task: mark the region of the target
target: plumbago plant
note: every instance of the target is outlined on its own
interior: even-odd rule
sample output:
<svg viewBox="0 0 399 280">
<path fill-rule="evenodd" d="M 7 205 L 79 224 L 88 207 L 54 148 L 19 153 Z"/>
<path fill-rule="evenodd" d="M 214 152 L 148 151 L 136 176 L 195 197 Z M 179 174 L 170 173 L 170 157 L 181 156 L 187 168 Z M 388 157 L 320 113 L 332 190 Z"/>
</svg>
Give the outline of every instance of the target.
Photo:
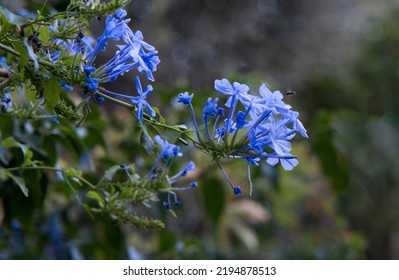
<svg viewBox="0 0 399 280">
<path fill-rule="evenodd" d="M 198 187 L 197 181 L 190 181 L 183 184 L 178 182 L 196 167 L 193 161 L 188 161 L 180 171 L 171 172 L 174 161 L 183 156 L 180 145 L 191 145 L 209 156 L 220 169 L 235 195 L 242 194 L 241 188 L 232 182 L 221 164 L 225 159 L 242 160 L 247 167 L 249 195 L 252 191 L 250 168 L 264 161 L 271 165 L 281 164 L 285 170 L 290 170 L 298 164 L 296 156 L 292 155 L 290 141 L 298 131 L 304 137 L 308 137 L 305 129 L 298 118 L 299 114 L 283 101 L 283 96 L 279 91 L 271 92 L 264 83 L 256 93 L 251 93 L 247 85 L 225 79 L 216 79 L 214 87 L 219 97 L 209 97 L 199 116 L 195 113 L 192 103 L 194 94 L 186 92 L 177 94 L 177 101 L 187 106 L 191 113 L 194 126 L 168 124 L 157 108 L 150 105 L 146 99 L 153 91 L 154 74 L 160 61 L 157 50 L 144 40 L 142 32 L 131 30 L 124 6 L 129 0 L 120 0 L 104 3 L 94 0 L 72 0 L 65 11 L 46 14 L 39 12 L 34 16 L 20 16 L 12 13 L 4 7 L 0 7 L 0 128 L 0 189 L 3 200 L 16 196 L 39 196 L 38 200 L 44 200 L 46 191 L 43 186 L 54 184 L 72 190 L 78 202 L 91 214 L 101 213 L 119 221 L 131 223 L 141 228 L 163 228 L 163 221 L 150 217 L 144 217 L 136 213 L 136 205 L 148 205 L 157 200 L 160 193 L 165 193 L 162 204 L 173 213 L 172 208 L 179 205 L 178 192 Z M 79 147 L 73 143 L 78 137 L 69 135 L 75 126 L 84 127 L 95 110 L 96 105 L 102 102 L 113 103 L 124 107 L 131 112 L 141 132 L 137 136 L 149 154 L 154 154 L 155 163 L 148 171 L 136 170 L 134 164 L 119 164 L 110 166 L 99 179 L 88 178 L 83 170 L 76 168 L 68 156 L 58 158 L 53 155 L 59 147 L 53 143 L 55 139 L 66 146 Z M 135 75 L 135 94 L 110 91 L 108 84 L 123 75 Z M 92 38 L 89 31 L 90 23 L 100 19 L 104 26 L 102 34 L 97 38 Z M 97 55 L 113 48 L 117 50 L 104 63 L 97 61 Z M 219 98 L 226 98 L 225 105 L 219 105 Z M 87 133 L 99 133 L 94 128 Z"/>
</svg>

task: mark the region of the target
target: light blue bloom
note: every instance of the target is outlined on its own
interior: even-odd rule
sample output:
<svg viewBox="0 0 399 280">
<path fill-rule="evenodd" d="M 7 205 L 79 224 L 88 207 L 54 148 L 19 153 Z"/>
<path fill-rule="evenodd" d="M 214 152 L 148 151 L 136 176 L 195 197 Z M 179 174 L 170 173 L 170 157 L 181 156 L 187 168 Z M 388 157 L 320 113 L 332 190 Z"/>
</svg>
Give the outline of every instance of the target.
<svg viewBox="0 0 399 280">
<path fill-rule="evenodd" d="M 139 49 L 143 48 L 148 51 L 155 51 L 155 47 L 149 44 L 144 41 L 144 36 L 143 36 L 141 31 L 137 30 L 133 35 L 131 39 L 132 39 L 132 43 L 138 47 Z"/>
<path fill-rule="evenodd" d="M 259 94 L 260 94 L 262 98 L 254 100 L 256 104 L 257 103 L 266 107 L 267 108 L 262 108 L 262 106 L 258 107 L 259 108 L 270 110 L 274 113 L 272 114 L 278 114 L 278 113 L 283 115 L 289 113 L 291 106 L 286 104 L 282 101 L 283 97 L 283 95 L 278 91 L 271 92 L 266 86 L 265 84 L 262 84 L 259 89 Z"/>
<path fill-rule="evenodd" d="M 104 102 L 105 100 L 105 98 L 104 97 L 97 94 L 95 96 L 96 101 L 100 103 Z"/>
<path fill-rule="evenodd" d="M 6 59 L 6 57 L 2 56 L 1 58 L 0 56 L 0 67 L 4 69 L 5 70 L 9 70 L 10 68 L 11 67 L 7 64 Z"/>
<path fill-rule="evenodd" d="M 127 24 L 131 19 L 122 20 L 126 15 L 126 10 L 120 9 L 113 15 L 108 16 L 106 22 L 104 31 L 97 41 L 93 49 L 88 57 L 89 64 L 92 65 L 96 56 L 99 51 L 105 51 L 107 45 L 109 40 L 117 41 L 121 41 L 124 43 L 117 46 L 119 48 L 114 57 L 109 60 L 102 68 L 101 66 L 99 76 L 102 83 L 113 81 L 119 76 L 135 68 L 140 72 L 144 72 L 149 80 L 154 81 L 153 72 L 157 70 L 157 66 L 160 62 L 159 58 L 157 55 L 158 53 L 153 46 L 145 42 L 141 31 L 133 32 Z"/>
<path fill-rule="evenodd" d="M 8 108 L 12 107 L 12 101 L 10 93 L 6 92 L 0 100 L 0 108 L 2 112 L 6 112 Z"/>
<path fill-rule="evenodd" d="M 218 115 L 218 98 L 215 98 L 213 101 L 212 98 L 208 98 L 206 104 L 203 109 L 202 112 L 204 123 L 208 123 L 207 122 L 208 117 L 212 117 L 216 116 L 217 113 Z M 219 112 L 220 114 L 220 111 Z M 223 115 L 223 112 L 222 113 Z"/>
<path fill-rule="evenodd" d="M 179 172 L 170 178 L 170 182 L 173 183 L 177 182 L 181 177 L 185 177 L 186 176 L 188 171 L 193 170 L 195 169 L 195 165 L 193 161 L 189 161 L 191 162 L 187 163 L 185 167 Z"/>
<path fill-rule="evenodd" d="M 12 103 L 11 94 L 7 92 L 6 94 L 5 92 L 3 99 L 7 107 L 11 107 L 12 105 Z"/>
<path fill-rule="evenodd" d="M 218 110 L 218 98 L 216 98 L 212 101 L 211 97 L 210 99 L 209 97 L 208 99 L 205 106 L 202 111 L 203 120 L 208 139 L 212 142 L 212 138 L 211 134 L 209 130 L 208 118 L 216 116 L 216 115 L 222 113 L 223 115 L 223 111 Z"/>
<path fill-rule="evenodd" d="M 280 162 L 282 166 L 285 170 L 291 170 L 298 164 L 298 160 L 296 160 L 296 157 L 288 153 L 284 154 L 276 154 L 274 158 L 273 155 L 269 154 L 267 157 L 266 162 L 271 165 L 273 166 Z"/>
<path fill-rule="evenodd" d="M 217 91 L 225 95 L 230 95 L 226 103 L 226 107 L 230 108 L 233 112 L 234 111 L 237 104 L 237 101 L 240 101 L 243 105 L 247 107 L 252 101 L 254 97 L 248 94 L 249 89 L 248 85 L 244 84 L 241 84 L 237 82 L 234 82 L 233 85 L 225 78 L 224 78 L 220 80 L 215 80 L 214 86 Z"/>
<path fill-rule="evenodd" d="M 118 41 L 122 38 L 133 36 L 133 33 L 127 24 L 131 20 L 129 19 L 123 20 L 127 13 L 122 9 L 118 9 L 116 13 L 107 17 L 105 23 L 105 28 L 102 34 L 100 35 L 92 52 L 88 58 L 90 64 L 92 64 L 95 58 L 99 51 L 105 51 L 107 45 L 109 40 Z"/>
<path fill-rule="evenodd" d="M 187 92 L 183 92 L 185 93 L 180 93 L 178 96 L 177 102 L 180 103 L 182 103 L 186 105 L 186 106 L 190 104 L 193 97 L 193 94 L 189 95 L 189 93 Z"/>
<path fill-rule="evenodd" d="M 168 160 L 179 156 L 180 158 L 182 155 L 183 154 L 179 152 L 180 148 L 179 146 L 172 144 L 171 144 L 166 140 L 162 138 L 158 135 L 157 134 L 154 138 L 155 142 L 157 142 L 160 146 L 161 144 L 161 151 L 159 154 L 163 159 L 167 161 Z"/>
<path fill-rule="evenodd" d="M 70 85 L 66 84 L 64 80 L 60 80 L 59 82 L 63 89 L 67 91 L 72 91 L 73 89 L 74 88 Z"/>
<path fill-rule="evenodd" d="M 161 146 L 161 149 L 155 162 L 153 166 L 147 175 L 147 177 L 151 177 L 156 169 L 159 168 L 159 165 L 162 159 L 166 162 L 162 169 L 168 169 L 172 163 L 175 158 L 183 155 L 179 152 L 180 148 L 179 146 L 170 143 L 158 135 L 154 136 L 154 141 Z"/>
<path fill-rule="evenodd" d="M 99 78 L 93 78 L 91 77 L 91 73 L 95 72 L 96 68 L 92 66 L 85 65 L 84 67 L 84 71 L 86 75 L 86 82 L 85 84 L 89 90 L 90 89 L 93 93 L 94 92 L 97 90 L 98 86 Z"/>
<path fill-rule="evenodd" d="M 164 186 L 167 190 L 167 201 L 163 202 L 164 207 L 170 210 L 173 205 L 177 206 L 181 205 L 181 201 L 178 200 L 176 192 L 189 190 L 198 186 L 198 183 L 194 181 L 185 186 L 181 187 L 174 186 L 179 182 L 180 178 L 185 177 L 187 173 L 195 169 L 195 164 L 191 161 L 186 164 L 181 171 L 172 176 L 167 176 L 171 166 L 175 158 L 183 156 L 181 155 L 179 146 L 170 143 L 158 135 L 154 136 L 154 141 L 161 146 L 158 156 L 154 164 L 149 172 L 146 177 L 146 178 L 155 182 L 155 183 L 159 181 L 166 182 L 161 179 L 165 179 L 169 186 Z M 164 163 L 162 166 L 162 160 Z"/>
<path fill-rule="evenodd" d="M 156 115 L 155 111 L 152 108 L 146 100 L 147 96 L 150 94 L 153 89 L 151 85 L 147 85 L 147 86 L 144 91 L 143 91 L 139 77 L 137 75 L 136 80 L 136 89 L 139 96 L 131 98 L 132 102 L 137 105 L 137 109 L 138 109 L 137 113 L 137 117 L 140 122 L 142 122 L 143 118 L 143 108 L 145 108 L 151 116 L 151 117 L 155 117 Z"/>
</svg>

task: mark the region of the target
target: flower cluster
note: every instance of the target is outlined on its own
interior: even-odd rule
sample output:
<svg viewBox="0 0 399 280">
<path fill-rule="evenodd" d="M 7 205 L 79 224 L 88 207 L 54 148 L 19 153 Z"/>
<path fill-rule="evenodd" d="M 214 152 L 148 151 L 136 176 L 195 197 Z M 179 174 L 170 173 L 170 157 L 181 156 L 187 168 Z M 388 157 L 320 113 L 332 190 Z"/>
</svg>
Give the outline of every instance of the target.
<svg viewBox="0 0 399 280">
<path fill-rule="evenodd" d="M 172 176 L 168 176 L 169 170 L 175 159 L 182 156 L 182 154 L 180 151 L 180 147 L 169 143 L 158 135 L 153 138 L 161 147 L 161 149 L 155 162 L 148 174 L 147 174 L 145 178 L 156 184 L 160 184 L 162 189 L 166 189 L 168 197 L 166 202 L 165 200 L 163 204 L 167 209 L 171 209 L 173 205 L 177 206 L 182 204 L 177 198 L 176 191 L 182 191 L 191 189 L 197 187 L 197 182 L 192 182 L 186 186 L 182 187 L 175 187 L 175 185 L 181 178 L 186 176 L 188 172 L 195 169 L 195 164 L 191 161 L 186 164 L 181 171 Z"/>
<path fill-rule="evenodd" d="M 207 102 L 202 111 L 202 117 L 204 124 L 205 132 L 201 133 L 198 127 L 191 101 L 193 94 L 181 93 L 176 101 L 189 106 L 193 115 L 198 141 L 198 147 L 213 157 L 236 194 L 241 194 L 239 186 L 234 186 L 221 165 L 219 158 L 238 158 L 245 159 L 248 163 L 248 177 L 250 186 L 252 185 L 250 177 L 250 165 L 257 166 L 260 159 L 266 159 L 267 163 L 274 166 L 279 162 L 285 170 L 292 170 L 298 163 L 295 156 L 291 154 L 291 145 L 290 141 L 298 131 L 303 137 L 308 137 L 306 130 L 298 118 L 299 113 L 291 110 L 291 106 L 283 102 L 283 95 L 280 91 L 271 92 L 264 84 L 259 87 L 259 95 L 249 94 L 249 86 L 235 82 L 231 84 L 227 79 L 215 80 L 215 90 L 228 97 L 225 108 L 218 106 L 219 99 L 208 98 Z M 224 113 L 227 108 L 227 117 Z"/>
<path fill-rule="evenodd" d="M 109 40 L 118 41 L 122 40 L 124 44 L 118 46 L 119 50 L 116 52 L 115 56 L 99 68 L 97 75 L 101 76 L 101 82 L 107 82 L 113 81 L 120 75 L 122 75 L 134 68 L 137 68 L 139 72 L 144 72 L 149 80 L 154 81 L 154 78 L 152 72 L 156 71 L 158 65 L 160 61 L 157 55 L 158 53 L 153 46 L 145 42 L 142 33 L 139 31 L 133 32 L 127 24 L 131 20 L 129 19 L 123 20 L 127 13 L 124 9 L 119 9 L 116 13 L 107 17 L 104 31 L 100 37 L 98 38 L 93 50 L 88 57 L 88 64 L 92 65 L 96 56 L 99 51 L 105 51 L 107 45 Z"/>
<path fill-rule="evenodd" d="M 143 92 L 138 75 L 136 78 L 136 87 L 138 96 L 133 96 L 116 93 L 103 88 L 102 84 L 108 83 L 114 81 L 120 76 L 134 69 L 141 73 L 145 73 L 148 80 L 154 81 L 153 72 L 157 71 L 157 66 L 160 62 L 158 55 L 158 51 L 151 45 L 145 42 L 141 31 L 133 32 L 128 25 L 131 19 L 124 19 L 127 14 L 125 10 L 119 9 L 114 14 L 107 16 L 103 33 L 95 40 L 91 37 L 79 32 L 75 39 L 64 40 L 57 38 L 53 40 L 53 45 L 58 46 L 51 51 L 47 51 L 47 56 L 49 60 L 55 63 L 59 61 L 64 56 L 73 56 L 77 70 L 75 79 L 79 79 L 81 72 L 84 76 L 84 80 L 82 86 L 86 89 L 86 93 L 91 92 L 95 94 L 96 100 L 100 102 L 104 101 L 104 96 L 114 96 L 130 100 L 133 104 L 137 106 L 137 116 L 140 122 L 142 122 L 143 111 L 142 108 L 146 108 L 151 116 L 155 116 L 155 112 L 151 108 L 145 100 L 147 96 L 153 89 L 149 84 Z M 96 65 L 95 61 L 98 54 L 105 51 L 110 41 L 118 42 L 116 46 L 118 49 L 113 57 L 100 66 Z M 61 28 L 65 29 L 68 22 L 55 21 L 54 25 L 50 26 L 50 31 L 54 34 Z M 67 90 L 72 90 L 73 88 L 62 80 L 61 82 L 62 87 Z"/>
<path fill-rule="evenodd" d="M 115 81 L 119 76 L 135 68 L 140 72 L 145 73 L 148 80 L 154 81 L 153 73 L 156 69 L 160 61 L 157 55 L 158 53 L 153 46 L 145 42 L 142 33 L 139 31 L 133 32 L 127 24 L 131 19 L 123 19 L 126 15 L 126 11 L 120 8 L 116 13 L 107 17 L 104 30 L 97 40 L 95 45 L 87 56 L 87 64 L 83 66 L 84 72 L 86 76 L 86 85 L 89 90 L 93 92 L 99 91 L 103 94 L 115 96 L 127 99 L 137 106 L 137 116 L 141 124 L 143 116 L 143 107 L 147 110 L 151 116 L 155 116 L 155 113 L 145 99 L 153 89 L 150 84 L 143 91 L 139 77 L 136 75 L 136 88 L 138 96 L 125 95 L 113 92 L 102 88 L 98 89 L 99 84 Z M 105 51 L 107 45 L 110 40 L 117 41 L 123 41 L 123 44 L 117 44 L 118 50 L 113 57 L 104 64 L 97 68 L 94 65 L 95 58 L 100 51 Z M 87 51 L 87 48 L 83 47 L 82 50 Z"/>
</svg>

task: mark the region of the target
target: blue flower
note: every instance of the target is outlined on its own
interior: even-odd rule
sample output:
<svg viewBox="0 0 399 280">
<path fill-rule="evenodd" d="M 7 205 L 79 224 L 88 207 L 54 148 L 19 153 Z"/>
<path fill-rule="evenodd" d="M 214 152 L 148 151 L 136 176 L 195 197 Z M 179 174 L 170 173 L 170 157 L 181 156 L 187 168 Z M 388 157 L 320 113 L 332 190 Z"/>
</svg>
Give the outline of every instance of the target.
<svg viewBox="0 0 399 280">
<path fill-rule="evenodd" d="M 197 187 L 198 183 L 194 181 L 185 186 L 181 187 L 177 187 L 175 186 L 179 181 L 181 177 L 185 177 L 189 171 L 195 170 L 195 164 L 191 161 L 186 164 L 181 171 L 172 176 L 167 175 L 174 160 L 178 157 L 182 156 L 179 146 L 170 143 L 158 135 L 156 135 L 153 140 L 161 146 L 158 156 L 154 164 L 149 172 L 146 177 L 148 181 L 149 180 L 155 183 L 160 182 L 166 182 L 169 186 L 163 186 L 167 193 L 167 201 L 163 202 L 164 207 L 170 210 L 173 205 L 178 206 L 182 204 L 177 198 L 176 192 L 181 191 L 185 191 Z M 160 164 L 163 160 L 164 164 Z"/>
<path fill-rule="evenodd" d="M 10 68 L 11 67 L 7 64 L 6 59 L 6 58 L 7 57 L 4 56 L 0 57 L 0 67 L 8 71 Z"/>
<path fill-rule="evenodd" d="M 84 71 L 86 75 L 86 81 L 85 85 L 93 92 L 95 92 L 96 91 L 98 86 L 99 78 L 92 78 L 90 74 L 96 71 L 96 68 L 92 66 L 86 65 L 84 67 Z"/>
<path fill-rule="evenodd" d="M 298 160 L 296 160 L 296 156 L 294 156 L 288 153 L 284 153 L 286 154 L 279 154 L 271 155 L 273 154 L 268 154 L 266 161 L 269 164 L 273 166 L 280 162 L 285 170 L 291 170 L 298 164 Z"/>
<path fill-rule="evenodd" d="M 60 124 L 57 118 L 56 117 L 52 117 L 50 120 L 53 124 L 58 125 Z"/>
<path fill-rule="evenodd" d="M 212 117 L 221 112 L 223 114 L 224 112 L 218 111 L 218 98 L 215 98 L 212 102 L 212 98 L 208 98 L 206 104 L 203 109 L 202 111 L 202 115 L 204 120 L 204 123 L 208 122 L 206 121 L 208 117 L 212 116 Z"/>
<path fill-rule="evenodd" d="M 101 103 L 105 101 L 105 98 L 104 97 L 97 94 L 95 96 L 97 102 Z"/>
<path fill-rule="evenodd" d="M 245 113 L 241 111 L 238 112 L 235 119 L 235 128 L 238 129 L 236 130 L 241 129 L 249 125 L 251 123 L 246 120 L 246 118 L 247 116 L 250 111 L 251 110 L 247 110 L 247 112 Z"/>
<path fill-rule="evenodd" d="M 10 108 L 12 105 L 12 101 L 10 93 L 6 92 L 0 100 L 0 107 L 2 112 L 6 112 L 8 108 Z"/>
<path fill-rule="evenodd" d="M 179 152 L 180 148 L 179 146 L 172 144 L 171 144 L 166 140 L 162 138 L 158 135 L 157 134 L 154 138 L 155 142 L 156 142 L 161 145 L 161 150 L 159 154 L 164 160 L 168 160 L 172 158 L 174 158 L 178 156 L 182 156 L 182 153 Z"/>
<path fill-rule="evenodd" d="M 208 118 L 211 117 L 223 115 L 224 111 L 225 110 L 220 110 L 218 107 L 218 98 L 216 98 L 212 101 L 211 97 L 210 99 L 209 97 L 202 111 L 202 114 L 206 132 L 207 134 L 208 139 L 212 142 L 212 138 L 210 130 L 209 132 Z M 216 125 L 216 121 L 214 125 Z"/>
<path fill-rule="evenodd" d="M 262 98 L 256 100 L 255 102 L 264 106 L 261 106 L 258 108 L 267 107 L 263 109 L 265 109 L 272 110 L 273 114 L 278 114 L 278 113 L 283 115 L 289 113 L 291 106 L 290 106 L 286 104 L 282 101 L 283 97 L 283 95 L 278 91 L 272 92 L 267 88 L 265 84 L 262 84 L 259 89 L 259 94 L 260 94 Z"/>
<path fill-rule="evenodd" d="M 241 195 L 242 193 L 242 192 L 239 186 L 237 186 L 233 188 L 233 191 L 235 195 Z"/>
<path fill-rule="evenodd" d="M 189 161 L 191 162 L 187 163 L 185 167 L 179 172 L 170 178 L 170 181 L 174 183 L 175 182 L 181 178 L 186 176 L 188 171 L 193 170 L 195 169 L 195 165 L 193 161 Z"/>
<path fill-rule="evenodd" d="M 139 77 L 137 75 L 136 80 L 136 89 L 139 96 L 131 98 L 132 102 L 137 105 L 138 112 L 137 113 L 137 117 L 140 122 L 142 122 L 143 118 L 143 108 L 145 108 L 152 117 L 155 117 L 156 115 L 155 111 L 152 108 L 146 100 L 145 100 L 150 93 L 153 89 L 151 85 L 147 86 L 144 91 L 143 91 Z"/>
<path fill-rule="evenodd" d="M 87 59 L 88 65 L 92 65 L 99 51 L 105 51 L 107 45 L 109 40 L 118 41 L 122 41 L 122 44 L 117 44 L 118 50 L 112 58 L 102 66 L 100 67 L 98 72 L 99 82 L 104 83 L 110 82 L 116 80 L 120 74 L 121 75 L 135 68 L 140 72 L 144 72 L 149 80 L 154 81 L 153 72 L 157 70 L 157 66 L 160 62 L 159 58 L 157 55 L 158 53 L 153 46 L 145 42 L 141 31 L 133 32 L 127 24 L 131 19 L 123 19 L 127 14 L 125 10 L 119 8 L 116 13 L 107 17 L 105 24 L 105 28 L 103 32 L 99 37 L 94 47 L 90 49 L 83 45 L 83 49 L 88 51 Z M 80 41 L 80 46 L 85 44 L 84 43 L 85 36 Z"/>
<path fill-rule="evenodd" d="M 65 89 L 67 91 L 72 91 L 73 89 L 73 87 L 67 84 L 66 84 L 64 80 L 60 80 L 59 82 L 63 89 Z"/>
<path fill-rule="evenodd" d="M 249 90 L 249 86 L 245 84 L 241 84 L 237 82 L 234 82 L 233 85 L 225 78 L 224 78 L 220 80 L 215 80 L 214 86 L 217 91 L 225 95 L 230 95 L 226 103 L 226 106 L 230 108 L 234 111 L 238 100 L 245 106 L 248 106 L 251 102 L 253 98 L 251 95 L 247 94 Z"/>
<path fill-rule="evenodd" d="M 90 76 L 91 74 L 92 73 L 96 71 L 96 68 L 93 66 L 87 65 L 86 64 L 83 68 L 86 75 L 86 76 Z"/>
<path fill-rule="evenodd" d="M 193 94 L 189 95 L 188 92 L 183 92 L 185 93 L 180 93 L 178 96 L 177 102 L 180 103 L 182 103 L 186 105 L 186 106 L 190 104 L 193 97 Z"/>
<path fill-rule="evenodd" d="M 86 57 L 92 54 L 94 50 L 93 46 L 94 40 L 94 38 L 90 36 L 86 36 L 82 37 L 78 36 L 77 38 L 81 38 L 78 40 L 73 40 L 75 41 L 69 40 L 70 55 L 75 55 L 79 52 L 82 56 L 82 60 L 88 58 Z"/>
<path fill-rule="evenodd" d="M 145 42 L 144 40 L 144 36 L 143 36 L 141 31 L 137 30 L 132 37 L 132 43 L 136 45 L 140 45 L 141 46 L 138 48 L 143 48 L 149 51 L 155 51 L 155 48 L 151 45 Z"/>
<path fill-rule="evenodd" d="M 179 146 L 171 144 L 167 141 L 158 135 L 154 136 L 154 141 L 161 146 L 161 149 L 159 153 L 158 152 L 158 157 L 150 171 L 147 175 L 147 177 L 151 177 L 153 174 L 155 170 L 159 168 L 159 165 L 162 159 L 167 162 L 166 163 L 162 169 L 168 169 L 173 162 L 176 157 L 179 157 L 183 155 L 178 151 L 180 150 Z"/>
<path fill-rule="evenodd" d="M 7 107 L 11 107 L 12 106 L 12 102 L 11 95 L 10 93 L 5 93 L 3 99 L 6 104 Z"/>
<path fill-rule="evenodd" d="M 99 37 L 93 50 L 88 58 L 91 65 L 99 51 L 105 51 L 107 45 L 109 40 L 119 41 L 122 38 L 133 36 L 133 33 L 127 24 L 131 20 L 129 19 L 123 20 L 127 13 L 122 9 L 118 9 L 114 15 L 107 16 L 105 24 L 105 28 L 103 32 Z"/>
<path fill-rule="evenodd" d="M 138 68 L 139 72 L 145 72 L 149 80 L 154 81 L 154 78 L 152 72 L 154 72 L 157 70 L 157 66 L 160 62 L 160 60 L 158 56 L 157 57 L 158 51 L 152 51 L 148 53 L 144 53 L 142 50 L 140 53 L 140 57 L 139 62 L 143 61 L 145 63 L 141 64 L 140 64 Z"/>
<path fill-rule="evenodd" d="M 126 58 L 130 59 L 133 63 L 134 67 L 137 67 L 138 71 L 141 72 L 145 72 L 149 80 L 154 81 L 154 78 L 152 72 L 156 71 L 157 67 L 157 66 L 160 62 L 158 55 L 157 57 L 158 52 L 156 51 L 152 51 L 148 53 L 147 53 L 141 48 L 141 44 L 137 44 L 133 41 L 129 39 L 128 57 L 124 58 L 126 59 Z"/>
</svg>

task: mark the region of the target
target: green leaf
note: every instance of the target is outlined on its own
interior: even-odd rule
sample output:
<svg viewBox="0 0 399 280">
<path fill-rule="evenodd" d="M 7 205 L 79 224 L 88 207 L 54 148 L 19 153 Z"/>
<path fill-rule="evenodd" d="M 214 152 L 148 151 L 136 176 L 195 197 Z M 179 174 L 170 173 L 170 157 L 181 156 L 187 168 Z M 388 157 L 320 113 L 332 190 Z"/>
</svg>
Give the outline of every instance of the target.
<svg viewBox="0 0 399 280">
<path fill-rule="evenodd" d="M 105 203 L 104 200 L 97 192 L 93 191 L 89 191 L 86 193 L 86 197 L 92 199 L 96 200 L 99 204 L 100 206 L 104 206 Z"/>
<path fill-rule="evenodd" d="M 6 180 L 8 175 L 6 174 L 9 172 L 6 172 L 2 169 L 0 169 L 0 181 L 5 181 Z"/>
<path fill-rule="evenodd" d="M 217 224 L 224 210 L 225 202 L 225 194 L 223 186 L 223 183 L 219 180 L 215 178 L 210 178 L 203 181 L 201 188 L 203 192 L 204 196 L 204 203 L 206 211 L 208 215 L 215 224 Z"/>
<path fill-rule="evenodd" d="M 314 127 L 321 128 L 314 135 L 312 139 L 312 144 L 317 154 L 318 154 L 321 165 L 324 171 L 331 179 L 333 187 L 335 190 L 340 192 L 345 190 L 348 188 L 350 181 L 350 175 L 348 166 L 343 162 L 339 160 L 339 153 L 334 143 L 334 130 L 332 126 L 332 115 L 327 112 L 320 112 L 315 119 L 316 123 Z"/>
<path fill-rule="evenodd" d="M 6 23 L 9 23 L 15 25 L 22 25 L 26 22 L 28 18 L 23 16 L 16 15 L 11 12 L 6 8 L 2 6 L 0 6 L 0 13 L 2 16 L 2 20 L 4 19 Z M 2 23 L 3 25 L 3 20 Z"/>
<path fill-rule="evenodd" d="M 6 8 L 2 6 L 0 6 L 0 20 L 1 24 L 0 29 L 0 36 L 2 36 L 8 32 L 16 25 L 20 25 L 24 24 L 27 20 L 27 18 L 25 17 L 19 16 L 12 13 Z"/>
<path fill-rule="evenodd" d="M 11 136 L 8 137 L 4 140 L 3 140 L 1 145 L 6 148 L 19 147 L 19 143 Z"/>
<path fill-rule="evenodd" d="M 47 26 L 42 26 L 42 28 L 40 30 L 39 38 L 45 46 L 46 45 L 48 44 L 49 36 L 50 36 L 49 27 Z"/>
<path fill-rule="evenodd" d="M 12 45 L 14 45 L 14 49 L 20 54 L 19 58 L 19 62 L 18 66 L 22 77 L 25 77 L 25 65 L 28 63 L 29 59 L 28 54 L 26 48 L 22 43 L 17 42 Z"/>
<path fill-rule="evenodd" d="M 24 161 L 22 164 L 23 167 L 30 166 L 35 164 L 35 161 L 32 161 L 33 154 L 32 150 L 30 150 L 28 149 L 25 154 Z"/>
<path fill-rule="evenodd" d="M 165 120 L 160 113 L 160 112 L 159 108 L 155 107 L 152 107 L 152 108 L 156 114 L 156 117 L 159 123 L 164 124 L 166 123 Z"/>
<path fill-rule="evenodd" d="M 82 15 L 79 19 L 79 21 L 85 25 L 85 26 L 89 27 L 90 25 L 89 21 L 84 17 Z"/>
<path fill-rule="evenodd" d="M 176 125 L 172 126 L 164 124 L 156 123 L 152 123 L 148 125 L 158 133 L 161 137 L 165 139 L 170 143 L 177 143 L 180 137 L 182 139 L 190 139 L 192 132 L 192 131 L 188 129 L 185 125 Z"/>
<path fill-rule="evenodd" d="M 23 178 L 18 176 L 13 175 L 13 174 L 9 172 L 8 171 L 7 176 L 15 182 L 19 187 L 25 196 L 28 197 L 29 191 L 25 184 L 25 182 Z"/>
<path fill-rule="evenodd" d="M 26 166 L 34 164 L 33 163 L 32 159 L 33 155 L 33 153 L 29 148 L 27 145 L 22 144 L 17 141 L 11 136 L 9 136 L 4 140 L 2 141 L 1 146 L 7 148 L 20 148 L 23 154 L 24 158 L 23 166 Z"/>
<path fill-rule="evenodd" d="M 69 168 L 65 170 L 64 173 L 70 177 L 81 177 L 82 173 L 82 171 L 74 169 L 75 168 Z"/>
<path fill-rule="evenodd" d="M 88 204 L 82 203 L 84 204 L 81 204 L 83 208 L 88 213 L 92 220 L 94 220 L 94 216 L 91 210 L 91 208 Z"/>
<path fill-rule="evenodd" d="M 173 251 L 178 240 L 176 233 L 177 232 L 165 230 L 159 233 L 159 249 L 158 247 L 159 252 L 168 252 Z"/>
<path fill-rule="evenodd" d="M 59 100 L 59 98 L 60 92 L 62 88 L 57 78 L 53 76 L 51 77 L 45 81 L 44 86 L 44 96 L 46 100 L 46 104 L 47 108 L 50 112 L 54 112 L 54 107 Z"/>
<path fill-rule="evenodd" d="M 148 154 L 152 154 L 156 149 L 156 145 L 148 133 L 145 127 L 143 125 L 142 128 L 142 132 L 140 137 L 140 141 L 142 145 L 146 150 Z"/>
<path fill-rule="evenodd" d="M 103 180 L 111 181 L 113 177 L 117 170 L 121 169 L 120 165 L 116 165 L 106 170 L 103 178 L 105 179 Z"/>
</svg>

